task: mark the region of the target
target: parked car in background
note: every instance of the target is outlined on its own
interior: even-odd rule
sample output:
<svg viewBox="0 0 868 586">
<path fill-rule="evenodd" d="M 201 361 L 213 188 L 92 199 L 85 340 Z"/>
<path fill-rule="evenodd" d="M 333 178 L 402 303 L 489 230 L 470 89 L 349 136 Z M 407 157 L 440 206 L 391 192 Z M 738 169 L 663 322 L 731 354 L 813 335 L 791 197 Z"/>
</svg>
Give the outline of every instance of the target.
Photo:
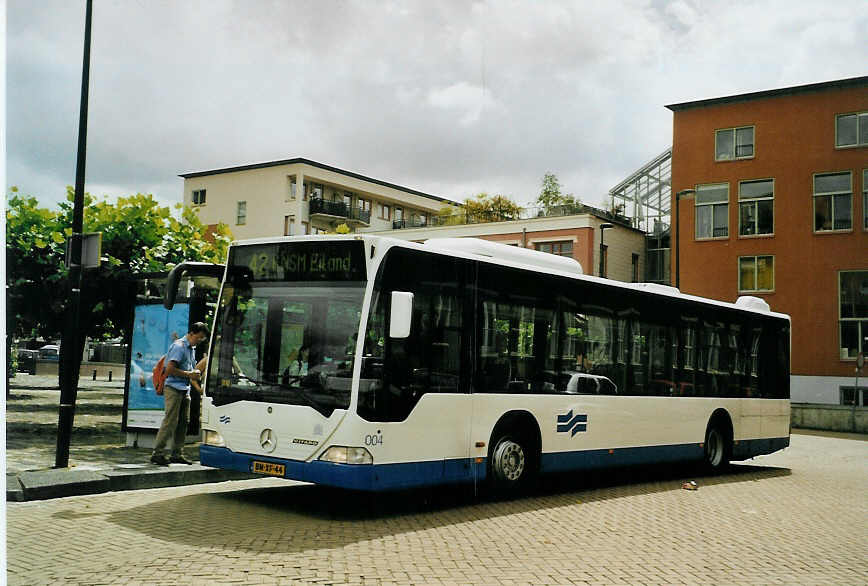
<svg viewBox="0 0 868 586">
<path fill-rule="evenodd" d="M 41 347 L 38 352 L 39 352 L 39 358 L 45 360 L 59 360 L 59 346 L 57 345 L 50 344 Z"/>
</svg>

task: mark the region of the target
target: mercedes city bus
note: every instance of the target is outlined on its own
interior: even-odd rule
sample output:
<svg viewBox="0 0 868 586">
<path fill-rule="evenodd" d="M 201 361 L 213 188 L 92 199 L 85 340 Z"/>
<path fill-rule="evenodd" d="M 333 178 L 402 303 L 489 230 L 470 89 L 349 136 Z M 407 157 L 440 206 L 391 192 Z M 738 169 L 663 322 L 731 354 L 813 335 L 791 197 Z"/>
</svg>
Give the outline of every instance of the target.
<svg viewBox="0 0 868 586">
<path fill-rule="evenodd" d="M 203 465 L 369 491 L 449 483 L 486 481 L 504 492 L 516 490 L 540 473 L 679 461 L 703 461 L 710 470 L 789 446 L 790 412 L 789 394 L 790 318 L 772 311 L 762 299 L 744 296 L 732 304 L 690 296 L 668 286 L 619 282 L 585 275 L 574 259 L 473 239 L 433 239 L 421 244 L 381 237 L 356 235 L 292 237 L 241 241 L 231 245 L 214 323 L 202 408 L 203 443 L 199 454 Z M 174 270 L 166 303 L 170 306 L 178 276 L 204 268 L 186 262 Z"/>
</svg>

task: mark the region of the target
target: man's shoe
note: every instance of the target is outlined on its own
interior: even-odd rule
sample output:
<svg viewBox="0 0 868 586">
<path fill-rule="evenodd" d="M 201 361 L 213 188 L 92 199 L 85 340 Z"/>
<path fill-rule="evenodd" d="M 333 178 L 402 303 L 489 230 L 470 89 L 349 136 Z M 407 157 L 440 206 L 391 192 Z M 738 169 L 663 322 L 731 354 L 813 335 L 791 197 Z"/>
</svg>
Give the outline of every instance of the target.
<svg viewBox="0 0 868 586">
<path fill-rule="evenodd" d="M 170 461 L 163 455 L 152 455 L 150 458 L 150 462 L 157 465 L 162 466 L 168 466 Z"/>
<path fill-rule="evenodd" d="M 192 462 L 184 457 L 185 456 L 173 456 L 167 461 L 171 463 L 176 463 L 188 465 L 192 465 Z"/>
</svg>

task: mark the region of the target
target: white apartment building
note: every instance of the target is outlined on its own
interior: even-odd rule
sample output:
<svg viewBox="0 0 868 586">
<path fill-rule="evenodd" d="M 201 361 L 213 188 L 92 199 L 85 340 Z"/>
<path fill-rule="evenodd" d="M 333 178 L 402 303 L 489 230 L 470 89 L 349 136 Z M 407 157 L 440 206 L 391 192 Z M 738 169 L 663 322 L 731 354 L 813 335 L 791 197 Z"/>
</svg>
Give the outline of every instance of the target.
<svg viewBox="0 0 868 586">
<path fill-rule="evenodd" d="M 338 225 L 345 224 L 354 232 L 390 230 L 394 227 L 423 226 L 446 205 L 456 203 L 447 199 L 333 167 L 304 158 L 283 160 L 180 174 L 184 181 L 183 203 L 194 208 L 205 225 L 227 223 L 236 239 L 283 235 L 303 235 L 335 230 Z"/>
<path fill-rule="evenodd" d="M 588 206 L 573 210 L 522 209 L 518 219 L 486 221 L 470 217 L 453 223 L 438 216 L 445 206 L 459 206 L 451 200 L 357 174 L 303 158 L 284 160 L 182 174 L 184 181 L 184 203 L 194 208 L 205 226 L 227 223 L 236 239 L 314 234 L 324 231 L 334 232 L 337 226 L 345 223 L 352 232 L 377 232 L 381 235 L 417 241 L 438 237 L 474 237 L 570 257 L 580 262 L 585 273 L 634 282 L 644 280 L 645 258 L 645 236 L 643 231 L 630 226 L 629 222 Z"/>
</svg>

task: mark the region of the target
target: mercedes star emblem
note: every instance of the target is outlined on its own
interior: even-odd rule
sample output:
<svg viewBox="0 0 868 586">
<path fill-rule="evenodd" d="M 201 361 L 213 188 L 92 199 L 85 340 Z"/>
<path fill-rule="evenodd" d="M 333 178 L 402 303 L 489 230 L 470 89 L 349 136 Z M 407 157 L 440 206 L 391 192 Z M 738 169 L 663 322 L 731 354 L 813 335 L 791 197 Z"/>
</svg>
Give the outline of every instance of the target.
<svg viewBox="0 0 868 586">
<path fill-rule="evenodd" d="M 260 437 L 260 443 L 262 447 L 265 451 L 270 453 L 275 449 L 277 444 L 276 439 L 271 429 L 266 428 L 261 432 Z"/>
</svg>

